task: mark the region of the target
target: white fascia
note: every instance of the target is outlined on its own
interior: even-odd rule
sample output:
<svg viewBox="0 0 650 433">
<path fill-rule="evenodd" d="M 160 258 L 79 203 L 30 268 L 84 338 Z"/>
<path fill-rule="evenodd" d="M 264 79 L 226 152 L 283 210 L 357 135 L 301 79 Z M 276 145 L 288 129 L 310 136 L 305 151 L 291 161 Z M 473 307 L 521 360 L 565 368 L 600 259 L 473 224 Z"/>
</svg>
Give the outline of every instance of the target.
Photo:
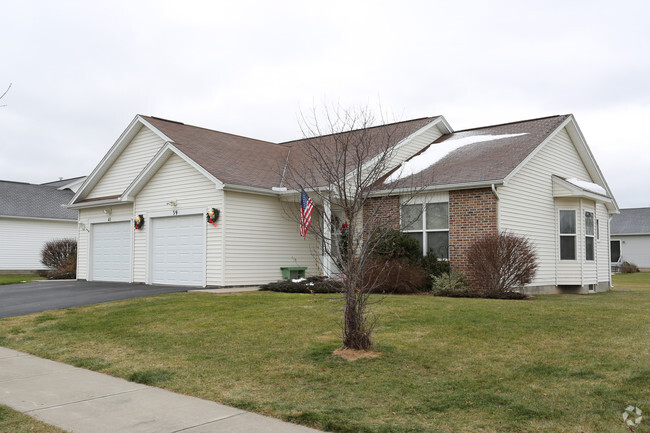
<svg viewBox="0 0 650 433">
<path fill-rule="evenodd" d="M 420 188 L 417 187 L 401 188 L 389 190 L 381 190 L 375 191 L 370 194 L 371 197 L 398 195 L 407 193 L 411 194 L 415 193 L 418 194 L 422 192 L 443 191 L 459 190 L 481 188 L 490 188 L 503 185 L 504 183 L 503 179 L 499 179 L 497 180 L 493 180 L 473 182 L 427 186 Z"/>
<path fill-rule="evenodd" d="M 445 135 L 444 130 L 451 134 L 453 130 L 449 124 L 442 115 L 437 118 L 421 128 L 401 140 L 393 146 L 393 152 L 394 152 L 405 145 L 419 135 L 435 127 L 441 127 L 443 134 L 441 135 Z M 381 156 L 381 154 L 370 159 L 369 161 L 362 165 L 361 172 L 365 171 L 368 167 L 377 163 L 377 162 Z M 356 175 L 354 170 L 345 175 L 346 180 Z"/>
<path fill-rule="evenodd" d="M 577 123 L 572 114 L 570 117 L 571 122 L 567 126 L 567 131 L 573 142 L 578 144 L 576 148 L 587 170 L 592 177 L 600 181 L 606 190 L 614 208 L 612 213 L 618 214 L 620 209 L 603 174 L 598 165 Z"/>
<path fill-rule="evenodd" d="M 69 204 L 64 207 L 75 210 L 76 209 L 81 209 L 97 207 L 103 207 L 109 205 L 117 205 L 125 203 L 119 197 L 117 198 L 107 199 L 103 200 L 99 200 L 86 202 L 82 202 L 73 204 Z"/>
<path fill-rule="evenodd" d="M 217 189 L 223 189 L 223 183 L 186 155 L 170 142 L 166 142 L 163 146 L 126 189 L 119 200 L 123 202 L 129 202 L 134 200 L 136 195 L 138 194 L 170 157 L 174 154 L 178 156 L 212 182 L 214 183 Z"/>
<path fill-rule="evenodd" d="M 137 114 L 127 127 L 92 172 L 85 180 L 71 200 L 69 204 L 72 205 L 85 193 L 89 191 L 95 186 L 110 167 L 117 159 L 122 152 L 144 125 L 166 142 L 171 140 L 160 131 Z"/>
</svg>

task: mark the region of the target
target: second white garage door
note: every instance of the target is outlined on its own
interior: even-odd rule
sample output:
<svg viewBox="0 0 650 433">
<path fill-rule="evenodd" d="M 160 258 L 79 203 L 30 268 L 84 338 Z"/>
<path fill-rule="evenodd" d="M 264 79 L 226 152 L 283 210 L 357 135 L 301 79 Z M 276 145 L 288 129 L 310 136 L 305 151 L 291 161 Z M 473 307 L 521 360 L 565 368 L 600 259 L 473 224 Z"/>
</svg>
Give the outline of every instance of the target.
<svg viewBox="0 0 650 433">
<path fill-rule="evenodd" d="M 204 250 L 205 223 L 203 215 L 195 215 L 155 218 L 151 219 L 152 227 L 152 283 L 157 284 L 164 284 L 204 286 L 205 257 Z"/>
</svg>

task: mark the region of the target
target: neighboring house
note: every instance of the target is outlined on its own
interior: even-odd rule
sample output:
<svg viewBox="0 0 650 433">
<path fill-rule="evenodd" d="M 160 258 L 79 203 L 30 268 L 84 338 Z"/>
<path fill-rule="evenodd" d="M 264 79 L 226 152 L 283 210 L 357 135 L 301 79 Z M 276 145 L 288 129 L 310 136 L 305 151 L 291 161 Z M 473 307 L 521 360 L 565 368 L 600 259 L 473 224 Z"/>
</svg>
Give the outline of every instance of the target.
<svg viewBox="0 0 650 433">
<path fill-rule="evenodd" d="M 68 209 L 65 207 L 86 177 L 72 178 L 39 185 L 8 181 L 0 181 L 0 254 L 0 272 L 31 271 L 47 269 L 41 262 L 41 249 L 47 241 L 63 238 L 77 238 L 78 231 L 77 222 L 77 211 Z"/>
<path fill-rule="evenodd" d="M 163 119 L 137 115 L 70 201 L 70 208 L 79 210 L 78 279 L 209 286 L 256 285 L 281 278 L 281 266 L 307 266 L 309 273 L 327 272 L 332 265 L 317 255 L 321 248 L 313 236 L 299 238 L 297 222 L 286 217 L 286 212 L 298 214 L 297 191 L 280 188 L 284 182 L 282 167 L 287 163 L 309 165 L 301 150 L 307 140 L 273 143 L 210 130 Z M 385 225 L 408 232 L 421 243 L 424 255 L 430 248 L 461 271 L 468 271 L 467 254 L 472 241 L 485 234 L 508 231 L 529 237 L 539 257 L 539 271 L 526 291 L 540 293 L 606 291 L 611 285 L 609 250 L 609 217 L 618 212 L 617 205 L 572 115 L 562 115 L 454 132 L 442 115 L 375 127 L 369 132 L 375 141 L 390 127 L 394 154 L 393 165 L 385 177 L 386 191 L 378 191 L 368 210 L 386 210 Z M 406 204 L 405 197 L 398 194 L 400 185 L 412 182 L 422 189 L 414 201 Z M 206 212 L 214 207 L 222 212 L 215 226 L 206 221 Z M 142 215 L 145 226 L 134 231 L 133 220 Z M 326 221 L 333 217 L 327 206 L 324 211 Z"/>
<path fill-rule="evenodd" d="M 620 209 L 620 214 L 614 216 L 611 221 L 611 259 L 612 263 L 621 263 L 625 261 L 634 264 L 644 271 L 650 271 L 650 208 L 630 208 L 628 209 Z"/>
</svg>

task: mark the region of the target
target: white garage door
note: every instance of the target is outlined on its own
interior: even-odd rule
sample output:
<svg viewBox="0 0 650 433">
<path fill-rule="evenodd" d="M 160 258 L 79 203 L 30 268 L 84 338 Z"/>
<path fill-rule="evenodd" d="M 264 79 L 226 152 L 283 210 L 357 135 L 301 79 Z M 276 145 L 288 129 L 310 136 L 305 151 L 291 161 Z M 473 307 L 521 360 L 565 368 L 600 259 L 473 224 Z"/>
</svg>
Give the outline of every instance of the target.
<svg viewBox="0 0 650 433">
<path fill-rule="evenodd" d="M 96 224 L 92 224 L 92 280 L 103 281 L 130 282 L 131 242 L 131 230 L 130 221 L 118 222 Z"/>
<path fill-rule="evenodd" d="M 204 272 L 205 264 L 204 249 L 205 221 L 203 215 L 187 215 L 152 219 L 152 255 L 153 259 L 152 274 L 152 282 L 156 284 L 166 284 L 204 286 Z"/>
</svg>

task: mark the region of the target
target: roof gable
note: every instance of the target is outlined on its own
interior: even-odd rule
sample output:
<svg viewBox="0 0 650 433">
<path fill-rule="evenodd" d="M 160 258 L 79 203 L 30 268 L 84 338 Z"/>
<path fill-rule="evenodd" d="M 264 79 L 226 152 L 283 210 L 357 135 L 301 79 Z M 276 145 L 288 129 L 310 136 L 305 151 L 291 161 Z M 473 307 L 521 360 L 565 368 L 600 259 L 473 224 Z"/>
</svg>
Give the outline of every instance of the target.
<svg viewBox="0 0 650 433">
<path fill-rule="evenodd" d="M 475 184 L 501 182 L 514 172 L 537 148 L 549 138 L 569 116 L 552 116 L 543 118 L 457 131 L 443 136 L 436 140 L 421 152 L 408 160 L 411 164 L 403 164 L 387 177 L 386 189 L 398 187 L 402 185 L 433 186 L 444 186 L 464 184 Z"/>
<path fill-rule="evenodd" d="M 69 204 L 80 202 L 87 198 L 98 199 L 103 197 L 97 195 L 95 189 L 100 183 L 133 140 L 141 131 L 145 127 L 160 139 L 160 145 L 169 140 L 169 138 L 152 126 L 144 119 L 140 116 L 136 115 L 135 117 L 84 182 L 78 190 Z M 120 195 L 123 191 L 111 191 L 103 195 L 108 196 Z M 138 162 L 142 167 L 147 164 L 153 155 L 146 157 L 144 161 Z M 132 178 L 127 180 L 128 183 L 133 180 Z M 133 177 L 137 176 L 136 172 Z"/>
<path fill-rule="evenodd" d="M 284 145 L 216 131 L 158 118 L 146 116 L 141 116 L 154 127 L 166 135 L 176 148 L 213 176 L 225 184 L 232 185 L 239 185 L 269 189 L 280 184 L 283 165 L 287 157 L 289 147 Z"/>
</svg>

